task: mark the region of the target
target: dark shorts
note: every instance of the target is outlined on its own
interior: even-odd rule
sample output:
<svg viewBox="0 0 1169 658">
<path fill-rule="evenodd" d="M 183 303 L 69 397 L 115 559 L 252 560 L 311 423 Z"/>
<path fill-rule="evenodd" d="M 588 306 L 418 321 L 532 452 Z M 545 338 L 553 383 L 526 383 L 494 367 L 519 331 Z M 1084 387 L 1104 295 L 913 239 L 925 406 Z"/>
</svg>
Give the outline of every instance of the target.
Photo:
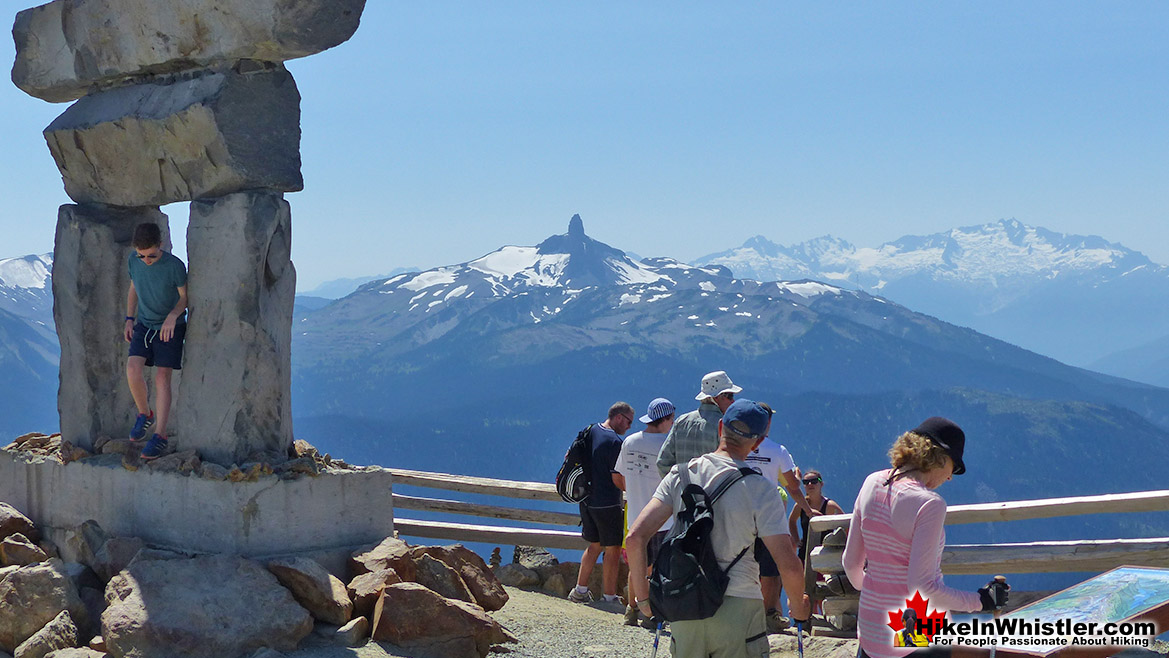
<svg viewBox="0 0 1169 658">
<path fill-rule="evenodd" d="M 170 341 L 163 341 L 158 330 L 150 329 L 141 323 L 135 323 L 129 349 L 129 357 L 137 356 L 146 358 L 146 367 L 162 367 L 180 370 L 181 366 L 186 327 L 186 323 L 176 325 L 174 334 Z"/>
<path fill-rule="evenodd" d="M 759 566 L 760 577 L 779 577 L 779 570 L 770 553 L 761 539 L 757 537 L 755 541 L 754 550 L 754 557 Z"/>
<path fill-rule="evenodd" d="M 620 505 L 602 508 L 590 508 L 583 502 L 579 504 L 582 523 L 582 538 L 589 543 L 600 543 L 601 547 L 621 546 L 623 539 L 624 513 L 623 509 Z"/>
</svg>

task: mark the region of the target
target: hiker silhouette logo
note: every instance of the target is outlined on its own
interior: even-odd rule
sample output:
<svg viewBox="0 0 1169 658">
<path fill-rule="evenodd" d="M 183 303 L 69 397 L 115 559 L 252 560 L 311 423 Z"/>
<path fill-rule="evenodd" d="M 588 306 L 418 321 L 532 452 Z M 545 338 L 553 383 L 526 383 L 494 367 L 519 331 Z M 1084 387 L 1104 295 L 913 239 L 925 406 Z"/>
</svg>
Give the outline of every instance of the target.
<svg viewBox="0 0 1169 658">
<path fill-rule="evenodd" d="M 888 612 L 889 618 L 888 626 L 894 631 L 894 646 L 903 647 L 921 647 L 928 646 L 933 640 L 935 634 L 941 630 L 946 619 L 946 611 L 935 610 L 927 614 L 929 600 L 923 598 L 919 592 L 915 592 L 911 599 L 906 599 L 904 608 Z"/>
</svg>

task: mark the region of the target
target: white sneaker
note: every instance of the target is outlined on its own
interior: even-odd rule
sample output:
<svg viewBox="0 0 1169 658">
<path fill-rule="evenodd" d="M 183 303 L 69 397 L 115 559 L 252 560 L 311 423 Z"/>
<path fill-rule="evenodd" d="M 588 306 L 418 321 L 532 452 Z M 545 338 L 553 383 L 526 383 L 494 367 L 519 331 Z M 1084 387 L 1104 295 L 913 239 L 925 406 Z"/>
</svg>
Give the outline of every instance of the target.
<svg viewBox="0 0 1169 658">
<path fill-rule="evenodd" d="M 592 593 L 586 590 L 584 593 L 580 593 L 574 586 L 567 595 L 567 599 L 575 603 L 581 603 L 585 604 L 593 602 Z"/>
</svg>

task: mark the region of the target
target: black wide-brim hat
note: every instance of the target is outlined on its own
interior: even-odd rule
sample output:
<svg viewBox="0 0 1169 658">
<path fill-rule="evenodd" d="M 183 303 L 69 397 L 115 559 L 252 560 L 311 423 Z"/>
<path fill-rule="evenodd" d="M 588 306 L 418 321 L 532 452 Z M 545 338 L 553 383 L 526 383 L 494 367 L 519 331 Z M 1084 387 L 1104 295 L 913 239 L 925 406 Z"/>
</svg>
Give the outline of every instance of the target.
<svg viewBox="0 0 1169 658">
<path fill-rule="evenodd" d="M 928 438 L 935 444 L 942 448 L 951 458 L 954 464 L 953 475 L 961 475 L 966 471 L 963 459 L 965 436 L 963 430 L 955 423 L 943 417 L 935 416 L 925 420 L 911 432 Z"/>
</svg>

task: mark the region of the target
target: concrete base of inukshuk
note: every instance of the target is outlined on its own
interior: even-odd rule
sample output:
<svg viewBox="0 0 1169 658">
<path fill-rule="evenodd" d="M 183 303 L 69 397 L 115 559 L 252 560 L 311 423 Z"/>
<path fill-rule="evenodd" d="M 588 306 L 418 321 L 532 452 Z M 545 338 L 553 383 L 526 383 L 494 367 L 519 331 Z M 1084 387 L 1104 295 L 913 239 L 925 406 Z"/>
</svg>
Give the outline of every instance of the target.
<svg viewBox="0 0 1169 658">
<path fill-rule="evenodd" d="M 0 571 L 0 650 L 19 658 L 42 657 L 52 650 L 96 645 L 115 657 L 162 658 L 245 658 L 264 648 L 290 652 L 312 632 L 339 644 L 356 647 L 371 638 L 399 646 L 418 658 L 484 658 L 495 644 L 516 640 L 486 613 L 503 607 L 509 596 L 484 560 L 462 546 L 413 546 L 392 537 L 391 477 L 384 469 L 350 467 L 337 460 L 314 476 L 310 469 L 249 469 L 251 481 L 222 479 L 225 469 L 190 456 L 139 466 L 116 452 L 88 457 L 56 436 L 32 435 L 0 451 Z M 291 461 L 328 461 L 298 441 L 306 456 Z"/>
</svg>

